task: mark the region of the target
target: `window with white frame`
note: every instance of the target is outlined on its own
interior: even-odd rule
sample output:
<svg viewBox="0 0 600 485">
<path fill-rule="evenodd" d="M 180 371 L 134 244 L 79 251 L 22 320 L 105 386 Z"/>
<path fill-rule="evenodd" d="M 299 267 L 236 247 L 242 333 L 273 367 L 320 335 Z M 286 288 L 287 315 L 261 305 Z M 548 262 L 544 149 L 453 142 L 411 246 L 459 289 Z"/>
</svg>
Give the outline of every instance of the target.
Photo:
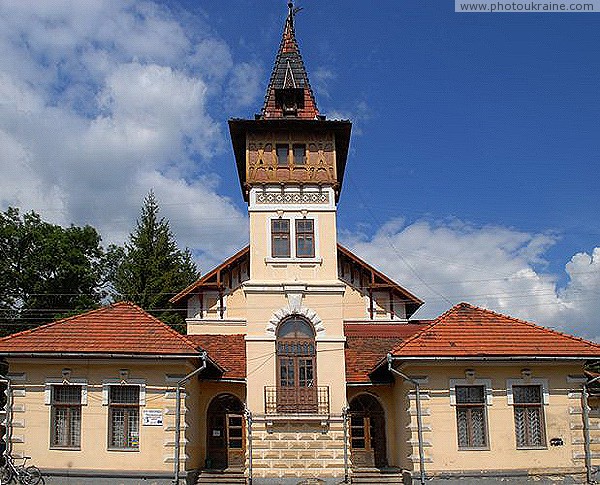
<svg viewBox="0 0 600 485">
<path fill-rule="evenodd" d="M 82 399 L 82 385 L 75 385 L 56 384 L 51 386 L 50 390 L 51 396 L 51 448 L 80 449 L 81 443 L 81 421 Z"/>
<path fill-rule="evenodd" d="M 516 440 L 517 448 L 534 448 L 546 446 L 545 437 L 545 433 L 542 386 L 538 385 L 512 385 L 512 391 Z"/>
<path fill-rule="evenodd" d="M 139 417 L 140 395 L 140 386 L 136 385 L 111 385 L 109 388 L 109 397 L 108 401 L 109 409 L 109 442 L 108 444 L 110 449 L 139 449 Z"/>
<path fill-rule="evenodd" d="M 296 240 L 296 256 L 300 258 L 313 258 L 315 254 L 314 223 L 313 219 L 296 219 L 296 232 L 295 236 Z"/>
<path fill-rule="evenodd" d="M 277 258 L 289 258 L 291 254 L 290 249 L 290 219 L 273 219 L 271 222 L 271 239 L 272 257 Z"/>
<path fill-rule="evenodd" d="M 488 445 L 488 437 L 486 415 L 485 386 L 481 385 L 462 385 L 455 387 L 456 405 L 457 424 L 458 444 L 459 448 L 467 449 L 472 448 L 486 448 Z"/>
</svg>

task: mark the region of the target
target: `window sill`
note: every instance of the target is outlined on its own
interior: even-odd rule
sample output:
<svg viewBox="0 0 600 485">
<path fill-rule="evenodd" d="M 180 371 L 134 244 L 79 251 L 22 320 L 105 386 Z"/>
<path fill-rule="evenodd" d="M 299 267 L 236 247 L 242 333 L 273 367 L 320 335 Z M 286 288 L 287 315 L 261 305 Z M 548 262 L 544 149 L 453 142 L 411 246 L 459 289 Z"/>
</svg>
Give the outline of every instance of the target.
<svg viewBox="0 0 600 485">
<path fill-rule="evenodd" d="M 49 450 L 60 451 L 81 451 L 81 447 L 68 447 L 54 446 L 50 446 Z"/>
<path fill-rule="evenodd" d="M 489 445 L 485 447 L 459 447 L 458 449 L 459 453 L 461 451 L 468 451 L 466 452 L 473 451 L 490 451 Z"/>
<path fill-rule="evenodd" d="M 111 447 L 107 448 L 107 451 L 112 452 L 138 452 L 141 450 L 138 448 L 109 448 Z"/>
<path fill-rule="evenodd" d="M 265 257 L 265 263 L 272 264 L 290 264 L 288 263 L 297 264 L 302 264 L 302 263 L 314 265 L 315 264 L 322 264 L 323 260 L 319 257 L 307 258 L 297 258 L 269 257 Z"/>
<path fill-rule="evenodd" d="M 515 449 L 520 450 L 528 451 L 535 450 L 546 450 L 549 448 L 546 446 L 519 446 Z"/>
</svg>

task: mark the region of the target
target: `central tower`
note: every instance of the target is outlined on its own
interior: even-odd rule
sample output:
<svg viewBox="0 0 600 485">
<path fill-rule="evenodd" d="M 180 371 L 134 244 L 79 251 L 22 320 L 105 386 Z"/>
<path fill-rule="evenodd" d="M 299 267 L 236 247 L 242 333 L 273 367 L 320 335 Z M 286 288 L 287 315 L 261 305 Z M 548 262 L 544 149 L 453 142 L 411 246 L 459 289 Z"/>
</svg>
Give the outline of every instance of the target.
<svg viewBox="0 0 600 485">
<path fill-rule="evenodd" d="M 282 480 L 287 477 L 294 484 L 299 477 L 320 477 L 334 482 L 344 475 L 344 451 L 342 410 L 346 403 L 344 348 L 344 299 L 345 286 L 338 276 L 338 252 L 336 230 L 336 210 L 345 168 L 351 129 L 351 122 L 328 120 L 319 111 L 295 37 L 294 18 L 297 10 L 291 3 L 261 112 L 252 119 L 231 119 L 229 126 L 242 192 L 248 206 L 250 223 L 249 278 L 242 285 L 246 314 L 247 391 L 246 402 L 253 415 L 253 443 L 258 443 L 252 454 L 255 478 Z"/>
</svg>

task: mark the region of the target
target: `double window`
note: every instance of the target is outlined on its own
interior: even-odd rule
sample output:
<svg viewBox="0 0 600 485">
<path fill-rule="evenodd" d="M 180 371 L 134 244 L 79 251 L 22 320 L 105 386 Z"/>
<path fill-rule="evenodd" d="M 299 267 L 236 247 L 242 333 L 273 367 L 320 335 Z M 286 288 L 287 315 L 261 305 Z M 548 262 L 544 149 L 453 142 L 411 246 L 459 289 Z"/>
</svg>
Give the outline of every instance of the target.
<svg viewBox="0 0 600 485">
<path fill-rule="evenodd" d="M 458 439 L 458 446 L 463 449 L 474 448 L 485 448 L 488 444 L 486 420 L 485 401 L 485 387 L 480 385 L 474 386 L 455 386 Z"/>
<path fill-rule="evenodd" d="M 544 417 L 543 412 L 542 389 L 540 385 L 513 385 L 512 390 L 515 423 L 516 443 L 518 448 L 534 448 L 545 447 Z"/>
<path fill-rule="evenodd" d="M 314 219 L 295 219 L 294 230 L 294 238 L 295 256 L 298 258 L 315 258 L 315 244 Z M 292 237 L 290 219 L 271 219 L 271 245 L 273 258 L 290 258 L 292 253 L 291 248 Z"/>
<path fill-rule="evenodd" d="M 52 385 L 51 390 L 51 447 L 57 448 L 80 449 L 81 441 L 81 424 L 82 386 L 78 385 Z"/>
<path fill-rule="evenodd" d="M 292 144 L 292 160 L 294 165 L 300 166 L 306 164 L 306 144 Z M 276 147 L 277 164 L 282 167 L 290 165 L 289 164 L 290 146 L 287 144 L 277 144 Z"/>
<path fill-rule="evenodd" d="M 140 394 L 140 387 L 136 385 L 111 385 L 109 388 L 109 449 L 139 449 L 139 416 Z"/>
</svg>

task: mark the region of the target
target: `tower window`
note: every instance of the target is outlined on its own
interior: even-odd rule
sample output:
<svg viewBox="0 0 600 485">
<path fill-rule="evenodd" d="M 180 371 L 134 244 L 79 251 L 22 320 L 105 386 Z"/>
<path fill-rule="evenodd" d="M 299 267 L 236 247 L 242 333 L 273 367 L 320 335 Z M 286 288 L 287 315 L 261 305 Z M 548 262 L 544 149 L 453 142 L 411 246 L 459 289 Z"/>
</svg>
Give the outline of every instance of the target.
<svg viewBox="0 0 600 485">
<path fill-rule="evenodd" d="M 277 257 L 286 258 L 290 257 L 290 219 L 272 219 L 271 224 L 272 250 L 272 257 L 277 258 Z"/>
<path fill-rule="evenodd" d="M 315 256 L 314 227 L 314 223 L 313 219 L 296 219 L 296 253 L 297 257 L 302 258 L 302 257 L 311 258 Z"/>
<path fill-rule="evenodd" d="M 289 146 L 286 144 L 277 144 L 276 147 L 276 153 L 279 167 L 280 166 L 288 166 Z"/>
<path fill-rule="evenodd" d="M 305 165 L 306 161 L 306 146 L 302 144 L 294 144 L 293 147 L 293 160 L 295 165 Z"/>
</svg>

